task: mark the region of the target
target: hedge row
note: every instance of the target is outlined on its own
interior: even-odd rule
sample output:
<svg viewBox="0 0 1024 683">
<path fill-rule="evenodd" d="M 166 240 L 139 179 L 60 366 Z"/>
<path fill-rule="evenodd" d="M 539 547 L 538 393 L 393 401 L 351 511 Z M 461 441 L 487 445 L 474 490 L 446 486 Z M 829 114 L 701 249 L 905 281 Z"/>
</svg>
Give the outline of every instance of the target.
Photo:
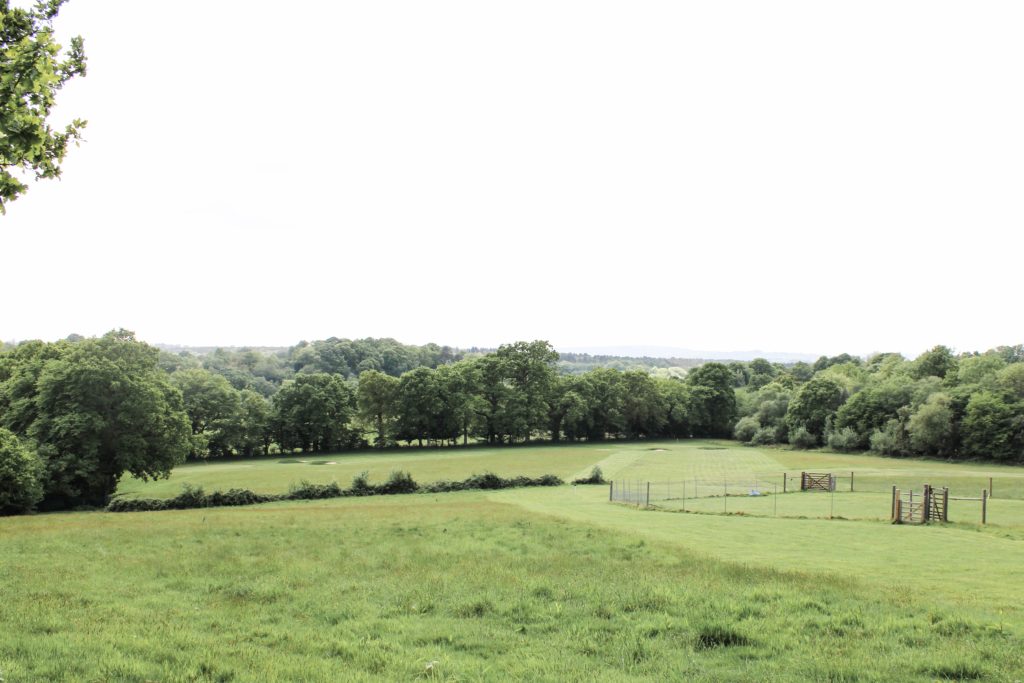
<svg viewBox="0 0 1024 683">
<path fill-rule="evenodd" d="M 243 489 L 231 489 L 225 492 L 217 491 L 207 494 L 201 488 L 186 484 L 179 495 L 168 499 L 114 499 L 105 509 L 110 512 L 156 511 L 244 505 L 289 500 L 311 500 L 357 496 L 392 495 L 418 493 L 436 493 L 469 490 L 488 490 L 540 486 L 558 486 L 565 482 L 555 475 L 545 475 L 535 478 L 525 477 L 503 478 L 492 473 L 474 475 L 462 481 L 439 481 L 421 486 L 406 472 L 393 472 L 387 481 L 381 484 L 369 484 L 366 472 L 355 477 L 349 489 L 342 489 L 336 482 L 327 484 L 315 484 L 304 481 L 284 494 L 263 494 Z"/>
</svg>

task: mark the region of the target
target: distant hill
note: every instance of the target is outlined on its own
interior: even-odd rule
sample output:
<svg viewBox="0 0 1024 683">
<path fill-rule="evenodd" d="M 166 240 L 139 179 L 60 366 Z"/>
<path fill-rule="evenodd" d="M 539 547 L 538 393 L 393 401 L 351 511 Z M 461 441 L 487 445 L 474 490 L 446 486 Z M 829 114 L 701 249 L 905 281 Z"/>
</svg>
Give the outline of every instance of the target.
<svg viewBox="0 0 1024 683">
<path fill-rule="evenodd" d="M 689 367 L 699 365 L 701 361 L 748 361 L 758 358 L 764 358 L 772 362 L 793 363 L 801 361 L 813 363 L 821 354 L 763 351 L 758 350 L 748 351 L 705 351 L 673 347 L 651 346 L 609 346 L 607 347 L 569 347 L 558 349 L 562 354 L 586 354 L 599 357 L 615 357 L 623 359 L 642 359 L 646 358 L 669 359 L 688 363 Z"/>
</svg>

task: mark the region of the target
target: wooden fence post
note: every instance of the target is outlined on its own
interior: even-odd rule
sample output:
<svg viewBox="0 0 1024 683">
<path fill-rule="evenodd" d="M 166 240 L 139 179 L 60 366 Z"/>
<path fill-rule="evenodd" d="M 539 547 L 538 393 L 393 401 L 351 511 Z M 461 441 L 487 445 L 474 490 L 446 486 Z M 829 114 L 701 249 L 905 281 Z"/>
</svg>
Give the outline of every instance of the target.
<svg viewBox="0 0 1024 683">
<path fill-rule="evenodd" d="M 610 481 L 609 498 L 609 502 L 613 501 L 614 487 L 614 481 L 612 481 L 611 483 Z"/>
<path fill-rule="evenodd" d="M 646 502 L 645 507 L 649 507 L 650 505 L 650 483 L 648 480 L 646 490 Z"/>
<path fill-rule="evenodd" d="M 942 522 L 948 522 L 948 509 L 949 491 L 948 487 L 944 487 L 943 492 L 943 499 Z"/>
<path fill-rule="evenodd" d="M 993 478 L 989 476 L 989 484 L 988 493 L 989 497 L 992 497 L 993 491 Z"/>
<path fill-rule="evenodd" d="M 893 484 L 892 489 L 891 514 L 891 521 L 896 522 L 896 515 L 897 488 Z"/>
<path fill-rule="evenodd" d="M 987 522 L 987 510 L 988 490 L 983 489 L 982 496 L 982 523 L 984 526 Z"/>
<path fill-rule="evenodd" d="M 784 472 L 783 477 L 783 492 L 786 493 L 787 489 L 787 473 Z"/>
<path fill-rule="evenodd" d="M 850 473 L 850 491 L 853 492 L 854 490 L 854 473 L 852 470 Z"/>
<path fill-rule="evenodd" d="M 931 486 L 925 482 L 923 490 L 923 502 L 922 523 L 926 523 L 930 520 L 931 490 Z"/>
</svg>

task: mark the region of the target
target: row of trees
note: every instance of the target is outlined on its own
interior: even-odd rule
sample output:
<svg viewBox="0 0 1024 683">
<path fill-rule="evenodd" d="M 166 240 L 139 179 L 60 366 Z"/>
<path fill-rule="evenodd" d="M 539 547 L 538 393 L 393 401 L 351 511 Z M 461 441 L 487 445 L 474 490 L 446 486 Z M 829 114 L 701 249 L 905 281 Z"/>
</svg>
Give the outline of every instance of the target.
<svg viewBox="0 0 1024 683">
<path fill-rule="evenodd" d="M 979 458 L 1024 462 L 1024 346 L 1000 347 L 986 352 L 956 355 L 945 346 L 937 346 L 911 362 L 898 354 L 878 354 L 865 361 L 848 355 L 821 359 L 812 366 L 783 368 L 764 363 L 742 368 L 730 366 L 736 381 L 739 419 L 733 432 L 738 440 L 759 444 L 788 443 L 804 448 L 825 445 L 837 450 L 871 450 L 891 456 L 919 455 L 952 458 Z"/>
<path fill-rule="evenodd" d="M 471 440 L 495 444 L 510 444 L 537 438 L 574 440 L 653 436 L 728 435 L 736 408 L 730 373 L 725 366 L 713 363 L 697 370 L 686 381 L 653 377 L 645 372 L 600 368 L 576 376 L 557 373 L 558 355 L 547 342 L 517 342 L 485 354 L 432 367 L 419 367 L 396 377 L 375 369 L 364 370 L 356 379 L 329 373 L 302 373 L 285 382 L 269 401 L 249 389 L 236 390 L 222 375 L 200 368 L 179 369 L 170 374 L 170 381 L 180 389 L 193 433 L 193 457 L 266 454 L 276 447 L 314 452 L 369 446 L 381 448 L 403 443 L 421 446 L 465 444 Z"/>
<path fill-rule="evenodd" d="M 242 457 L 298 450 L 309 452 L 398 445 L 445 446 L 475 442 L 509 444 L 538 439 L 579 441 L 615 438 L 730 436 L 755 444 L 789 443 L 799 447 L 829 446 L 841 450 L 871 449 L 889 455 L 920 455 L 1024 461 L 1024 347 L 1003 347 L 981 354 L 956 354 L 940 346 L 912 361 L 895 354 L 879 354 L 865 361 L 846 355 L 786 366 L 759 359 L 746 363 L 708 363 L 689 371 L 684 379 L 599 367 L 576 375 L 558 372 L 558 354 L 545 341 L 521 342 L 443 362 L 429 349 L 421 358 L 428 363 L 395 376 L 377 368 L 364 368 L 357 376 L 344 372 L 294 371 L 265 393 L 247 384 L 266 354 L 235 352 L 197 357 L 170 356 L 136 340 L 130 332 L 114 331 L 98 339 L 71 338 L 57 343 L 27 342 L 0 351 L 0 512 L 105 504 L 125 471 L 142 478 L 166 476 L 184 458 Z"/>
<path fill-rule="evenodd" d="M 724 365 L 711 363 L 694 370 L 685 380 L 653 377 L 645 372 L 600 368 L 578 375 L 561 375 L 556 368 L 558 355 L 546 341 L 520 342 L 464 359 L 440 363 L 428 347 L 424 359 L 437 367 L 420 366 L 395 376 L 371 367 L 354 377 L 339 373 L 302 371 L 285 380 L 269 397 L 245 384 L 240 388 L 224 373 L 190 361 L 169 365 L 167 355 L 135 339 L 131 332 L 114 331 L 98 339 L 71 338 L 57 343 L 26 342 L 0 352 L 0 512 L 105 504 L 125 471 L 142 478 L 167 476 L 174 465 L 189 457 L 249 456 L 296 450 L 307 452 L 412 444 L 422 447 L 474 442 L 509 444 L 535 439 L 570 440 L 666 436 L 727 436 L 731 431 L 736 409 L 732 372 Z M 213 367 L 229 371 L 236 369 L 237 354 L 212 354 Z"/>
</svg>

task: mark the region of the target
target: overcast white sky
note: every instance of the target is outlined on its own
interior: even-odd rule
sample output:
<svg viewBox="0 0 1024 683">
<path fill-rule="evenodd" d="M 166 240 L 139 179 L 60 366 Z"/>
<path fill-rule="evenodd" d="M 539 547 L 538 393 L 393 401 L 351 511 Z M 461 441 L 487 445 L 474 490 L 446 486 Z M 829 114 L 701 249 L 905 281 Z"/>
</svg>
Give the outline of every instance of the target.
<svg viewBox="0 0 1024 683">
<path fill-rule="evenodd" d="M 90 72 L 63 92 L 56 119 L 88 118 L 87 142 L 68 155 L 63 180 L 37 183 L 0 218 L 3 300 L 0 339 L 55 338 L 127 327 L 149 342 L 282 345 L 323 337 L 392 336 L 406 342 L 486 346 L 541 337 L 558 346 L 658 345 L 713 350 L 756 349 L 824 353 L 896 350 L 911 355 L 940 342 L 965 351 L 1024 341 L 1020 267 L 1024 242 L 1024 2 L 845 2 L 407 1 L 274 3 L 230 0 L 156 3 L 121 0 L 71 0 L 57 22 L 61 35 L 83 34 Z"/>
</svg>

